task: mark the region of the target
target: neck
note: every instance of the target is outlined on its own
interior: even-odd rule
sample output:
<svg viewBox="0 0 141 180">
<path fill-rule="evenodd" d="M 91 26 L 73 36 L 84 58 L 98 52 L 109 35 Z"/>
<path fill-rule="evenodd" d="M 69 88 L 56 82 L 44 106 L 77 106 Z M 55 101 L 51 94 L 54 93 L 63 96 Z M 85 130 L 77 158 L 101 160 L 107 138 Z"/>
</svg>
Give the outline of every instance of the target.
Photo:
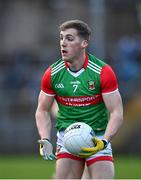
<svg viewBox="0 0 141 180">
<path fill-rule="evenodd" d="M 86 58 L 85 52 L 81 53 L 83 54 L 78 54 L 80 55 L 71 62 L 67 62 L 68 65 L 70 70 L 72 71 L 76 71 L 75 72 L 80 70 L 80 68 L 81 70 L 85 62 L 85 58 Z"/>
</svg>

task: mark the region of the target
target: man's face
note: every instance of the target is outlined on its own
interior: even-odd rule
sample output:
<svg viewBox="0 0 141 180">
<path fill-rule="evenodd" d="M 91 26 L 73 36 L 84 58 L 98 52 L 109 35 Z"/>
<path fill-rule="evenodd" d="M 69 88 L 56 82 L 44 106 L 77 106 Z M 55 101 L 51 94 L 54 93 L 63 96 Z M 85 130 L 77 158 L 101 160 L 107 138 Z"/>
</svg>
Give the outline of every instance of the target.
<svg viewBox="0 0 141 180">
<path fill-rule="evenodd" d="M 79 37 L 76 29 L 71 28 L 60 32 L 60 43 L 62 58 L 66 61 L 71 62 L 80 55 L 82 51 L 86 46 L 86 40 L 83 39 Z"/>
</svg>

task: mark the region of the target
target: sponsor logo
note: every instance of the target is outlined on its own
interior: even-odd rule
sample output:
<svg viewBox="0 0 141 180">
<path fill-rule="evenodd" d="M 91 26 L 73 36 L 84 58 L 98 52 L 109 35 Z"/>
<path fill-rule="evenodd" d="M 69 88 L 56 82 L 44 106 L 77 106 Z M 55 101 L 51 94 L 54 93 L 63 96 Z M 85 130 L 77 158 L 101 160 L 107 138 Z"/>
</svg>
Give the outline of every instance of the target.
<svg viewBox="0 0 141 180">
<path fill-rule="evenodd" d="M 64 88 L 64 85 L 61 83 L 57 84 L 55 84 L 55 88 L 60 88 L 58 89 L 63 88 Z"/>
<path fill-rule="evenodd" d="M 94 90 L 95 88 L 95 82 L 93 81 L 88 81 L 88 87 L 90 90 Z"/>
<path fill-rule="evenodd" d="M 80 129 L 81 125 L 75 125 L 71 126 L 68 130 L 65 130 L 65 134 L 66 133 L 74 129 Z"/>
<path fill-rule="evenodd" d="M 71 81 L 70 84 L 81 84 L 81 82 L 77 80 L 78 81 Z"/>
<path fill-rule="evenodd" d="M 62 104 L 66 106 L 87 106 L 95 104 L 102 102 L 103 102 L 103 100 L 101 94 L 97 94 L 93 96 L 87 96 L 71 97 L 67 97 L 57 96 L 57 101 Z"/>
</svg>

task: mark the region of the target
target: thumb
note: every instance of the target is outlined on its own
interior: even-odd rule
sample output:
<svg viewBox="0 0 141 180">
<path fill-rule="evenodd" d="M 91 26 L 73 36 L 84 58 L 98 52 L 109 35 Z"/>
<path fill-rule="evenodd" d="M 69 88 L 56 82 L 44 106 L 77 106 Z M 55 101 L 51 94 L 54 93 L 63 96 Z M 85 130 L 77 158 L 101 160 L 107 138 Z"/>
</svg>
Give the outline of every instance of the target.
<svg viewBox="0 0 141 180">
<path fill-rule="evenodd" d="M 104 144 L 102 140 L 100 139 L 95 138 L 95 141 L 96 145 L 100 148 L 98 149 L 103 149 L 104 148 Z"/>
<path fill-rule="evenodd" d="M 40 150 L 39 148 L 40 154 L 42 157 L 43 155 L 43 151 L 41 143 L 40 145 Z"/>
<path fill-rule="evenodd" d="M 96 143 L 97 143 L 101 140 L 99 139 L 94 137 L 95 144 Z"/>
<path fill-rule="evenodd" d="M 92 137 L 92 141 L 93 141 L 95 145 L 99 142 L 99 139 L 95 137 Z"/>
</svg>

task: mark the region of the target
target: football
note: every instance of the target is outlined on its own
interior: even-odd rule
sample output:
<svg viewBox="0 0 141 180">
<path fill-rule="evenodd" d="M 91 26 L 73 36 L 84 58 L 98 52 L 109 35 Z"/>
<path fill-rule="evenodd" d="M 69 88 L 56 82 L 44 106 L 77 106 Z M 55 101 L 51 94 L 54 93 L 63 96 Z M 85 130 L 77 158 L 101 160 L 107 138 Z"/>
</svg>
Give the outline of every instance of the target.
<svg viewBox="0 0 141 180">
<path fill-rule="evenodd" d="M 92 137 L 96 135 L 95 134 L 93 130 L 88 124 L 81 122 L 77 122 L 72 124 L 68 127 L 67 128 L 64 133 L 64 140 L 63 138 L 64 147 L 71 153 L 75 155 L 77 155 L 81 152 L 83 147 L 94 147 L 94 142 L 92 141 Z"/>
</svg>

